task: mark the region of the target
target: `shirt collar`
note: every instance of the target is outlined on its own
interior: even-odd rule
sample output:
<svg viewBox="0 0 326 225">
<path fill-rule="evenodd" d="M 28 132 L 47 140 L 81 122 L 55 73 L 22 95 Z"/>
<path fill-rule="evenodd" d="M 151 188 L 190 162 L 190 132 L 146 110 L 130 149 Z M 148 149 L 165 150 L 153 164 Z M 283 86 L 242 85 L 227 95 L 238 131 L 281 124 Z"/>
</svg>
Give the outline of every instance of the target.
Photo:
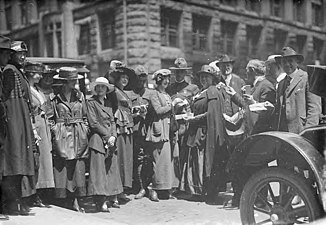
<svg viewBox="0 0 326 225">
<path fill-rule="evenodd" d="M 286 74 L 285 72 L 281 73 L 276 79 L 277 83 L 278 83 L 285 78 Z"/>
</svg>

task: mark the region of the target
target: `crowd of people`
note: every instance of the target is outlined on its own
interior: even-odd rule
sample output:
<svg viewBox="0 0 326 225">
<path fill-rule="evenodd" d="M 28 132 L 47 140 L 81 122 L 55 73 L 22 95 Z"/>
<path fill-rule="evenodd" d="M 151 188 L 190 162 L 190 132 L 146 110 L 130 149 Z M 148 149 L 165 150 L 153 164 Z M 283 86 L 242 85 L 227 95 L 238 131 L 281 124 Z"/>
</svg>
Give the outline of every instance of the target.
<svg viewBox="0 0 326 225">
<path fill-rule="evenodd" d="M 151 75 L 155 83 L 152 88 L 148 83 L 150 74 L 142 64 L 132 69 L 118 60 L 111 60 L 110 69 L 105 75 L 98 78 L 88 86 L 93 95 L 87 98 L 76 87 L 79 79 L 83 78 L 74 67 L 61 67 L 56 75 L 47 72 L 42 63 L 26 61 L 27 47 L 23 41 L 13 41 L 0 35 L 0 65 L 1 69 L 0 84 L 0 135 L 1 219 L 9 219 L 3 214 L 16 215 L 29 215 L 30 207 L 47 207 L 55 199 L 56 203 L 81 212 L 86 211 L 81 203 L 83 198 L 91 196 L 98 212 L 110 212 L 109 207 L 119 208 L 131 200 L 128 195 L 131 191 L 135 192 L 135 199 L 140 199 L 146 196 L 153 202 L 173 198 L 180 192 L 187 193 L 210 204 L 217 201 L 218 193 L 226 190 L 227 182 L 232 184 L 234 195 L 229 207 L 238 207 L 243 184 L 238 177 L 231 177 L 225 169 L 230 156 L 238 144 L 248 136 L 262 132 L 275 130 L 297 133 L 301 132 L 304 128 L 318 124 L 321 111 L 321 99 L 309 91 L 308 74 L 298 67 L 305 58 L 290 47 L 284 47 L 281 55 L 271 55 L 264 61 L 257 59 L 250 60 L 246 67 L 246 76 L 239 76 L 233 73 L 234 60 L 227 55 L 220 56 L 217 60 L 205 65 L 193 76 L 184 58 L 177 58 L 173 67 L 160 69 Z M 53 89 L 48 81 L 53 77 L 60 85 Z M 175 77 L 175 83 L 169 83 L 172 73 Z M 194 77 L 199 81 L 198 86 L 193 83 Z"/>
</svg>

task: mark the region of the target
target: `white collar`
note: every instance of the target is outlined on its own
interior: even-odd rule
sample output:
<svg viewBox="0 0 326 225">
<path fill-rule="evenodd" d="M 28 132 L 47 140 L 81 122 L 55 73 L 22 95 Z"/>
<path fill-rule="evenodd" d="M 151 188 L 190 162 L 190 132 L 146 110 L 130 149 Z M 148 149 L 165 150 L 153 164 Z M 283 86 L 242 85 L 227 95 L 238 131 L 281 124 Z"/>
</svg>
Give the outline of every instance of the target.
<svg viewBox="0 0 326 225">
<path fill-rule="evenodd" d="M 283 73 L 279 74 L 279 75 L 276 79 L 277 83 L 278 83 L 285 78 L 286 74 L 284 71 Z"/>
</svg>

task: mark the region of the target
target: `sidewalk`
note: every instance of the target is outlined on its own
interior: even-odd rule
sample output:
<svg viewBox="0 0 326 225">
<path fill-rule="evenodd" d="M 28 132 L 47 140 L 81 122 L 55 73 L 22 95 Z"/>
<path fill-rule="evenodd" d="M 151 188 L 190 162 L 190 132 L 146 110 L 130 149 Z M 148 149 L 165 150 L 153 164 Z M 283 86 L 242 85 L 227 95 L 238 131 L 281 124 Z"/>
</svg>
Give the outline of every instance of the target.
<svg viewBox="0 0 326 225">
<path fill-rule="evenodd" d="M 80 213 L 70 210 L 51 205 L 51 208 L 32 208 L 31 213 L 34 215 L 28 216 L 10 216 L 10 219 L 7 221 L 0 221 L 0 225 L 70 225 L 74 224 L 83 225 L 108 225 L 106 224 L 115 225 L 124 225 L 111 219 L 98 218 L 98 216 L 94 216 L 98 213 L 92 214 L 93 213 L 85 214 Z"/>
</svg>

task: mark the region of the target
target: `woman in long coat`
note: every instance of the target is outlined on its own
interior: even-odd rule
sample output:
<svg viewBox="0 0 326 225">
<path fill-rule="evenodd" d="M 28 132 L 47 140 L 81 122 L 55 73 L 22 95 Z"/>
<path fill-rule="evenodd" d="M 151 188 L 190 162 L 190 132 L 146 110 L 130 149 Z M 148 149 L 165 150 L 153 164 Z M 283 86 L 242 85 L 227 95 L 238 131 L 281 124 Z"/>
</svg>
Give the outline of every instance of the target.
<svg viewBox="0 0 326 225">
<path fill-rule="evenodd" d="M 16 41 L 11 44 L 11 49 L 15 51 L 11 56 L 11 59 L 8 65 L 4 68 L 3 75 L 4 79 L 2 83 L 7 84 L 3 88 L 5 105 L 7 110 L 7 136 L 4 149 L 3 170 L 3 185 L 5 200 L 5 209 L 8 214 L 13 214 L 28 215 L 28 209 L 22 206 L 22 196 L 26 197 L 32 195 L 35 190 L 32 182 L 27 182 L 26 193 L 22 186 L 24 176 L 28 180 L 33 180 L 33 176 L 35 175 L 34 164 L 34 136 L 32 130 L 30 115 L 30 89 L 28 81 L 25 75 L 21 70 L 25 62 L 27 47 L 23 41 Z"/>
<path fill-rule="evenodd" d="M 47 100 L 44 94 L 38 89 L 37 84 L 41 78 L 44 70 L 44 66 L 42 64 L 34 62 L 27 62 L 24 68 L 27 77 L 29 81 L 31 92 L 32 118 L 32 123 L 34 135 L 36 137 L 37 143 L 39 150 L 39 155 L 37 175 L 35 180 L 36 184 L 36 188 L 38 193 L 35 197 L 33 205 L 41 207 L 45 207 L 41 200 L 40 196 L 42 190 L 44 195 L 51 193 L 45 190 L 50 188 L 54 188 L 53 161 L 52 163 L 52 148 L 50 128 L 47 120 L 46 111 L 46 102 Z"/>
<path fill-rule="evenodd" d="M 83 208 L 79 206 L 79 198 L 86 195 L 86 185 L 85 172 L 86 160 L 89 154 L 87 146 L 88 144 L 88 132 L 87 111 L 85 100 L 83 94 L 75 88 L 76 83 L 82 76 L 78 74 L 76 69 L 72 67 L 60 67 L 59 74 L 54 76 L 54 78 L 60 80 L 63 84 L 63 85 L 57 94 L 50 97 L 51 101 L 52 111 L 51 121 L 52 121 L 51 131 L 53 136 L 52 140 L 53 148 L 54 182 L 55 180 L 55 198 L 64 199 L 67 207 L 71 207 L 77 211 L 84 212 Z"/>
<path fill-rule="evenodd" d="M 113 105 L 113 111 L 115 119 L 117 130 L 117 141 L 116 143 L 118 155 L 118 160 L 120 171 L 121 180 L 123 185 L 124 189 L 132 188 L 133 166 L 133 125 L 134 127 L 133 119 L 131 111 L 132 107 L 132 102 L 124 90 L 128 83 L 135 83 L 137 77 L 134 70 L 127 68 L 122 62 L 115 60 L 111 60 L 110 67 L 112 70 L 109 75 L 109 79 L 115 86 L 114 91 L 108 95 L 109 98 Z M 124 193 L 122 193 L 117 196 L 121 204 L 130 201 L 130 199 L 126 197 Z"/>
<path fill-rule="evenodd" d="M 87 100 L 88 116 L 89 123 L 91 130 L 91 137 L 89 141 L 90 155 L 90 173 L 88 185 L 88 195 L 90 195 L 94 198 L 98 211 L 109 212 L 107 201 L 109 196 L 112 202 L 111 207 L 119 207 L 117 200 L 117 195 L 123 192 L 123 188 L 119 171 L 119 167 L 117 159 L 117 153 L 115 144 L 117 136 L 116 127 L 110 101 L 106 96 L 107 92 L 113 91 L 114 87 L 110 85 L 107 79 L 103 77 L 99 77 L 90 85 L 90 89 L 96 93 L 96 94 Z"/>
<path fill-rule="evenodd" d="M 149 143 L 149 148 L 153 155 L 153 169 L 154 173 L 152 183 L 152 190 L 150 193 L 150 200 L 155 201 L 159 201 L 159 198 L 164 196 L 169 197 L 169 191 L 171 190 L 173 182 L 173 163 L 171 153 L 171 146 L 169 136 L 172 111 L 172 102 L 171 97 L 167 94 L 165 90 L 169 83 L 170 79 L 171 71 L 167 69 L 162 69 L 157 71 L 153 74 L 153 78 L 156 82 L 157 88 L 152 94 L 150 100 L 148 114 L 148 118 L 152 118 L 152 121 L 150 121 L 146 139 Z M 159 197 L 158 196 L 157 191 L 159 191 Z"/>
<path fill-rule="evenodd" d="M 187 144 L 189 151 L 188 150 L 187 162 L 184 167 L 183 175 L 180 189 L 194 195 L 199 195 L 206 196 L 206 202 L 214 202 L 218 195 L 217 187 L 219 182 L 222 183 L 225 178 L 225 174 L 224 173 L 228 155 L 225 144 L 226 144 L 226 131 L 224 126 L 223 113 L 224 108 L 223 101 L 223 97 L 220 91 L 216 87 L 215 78 L 215 70 L 211 67 L 207 65 L 204 65 L 201 70 L 196 74 L 200 76 L 200 81 L 203 87 L 202 91 L 197 95 L 194 98 L 192 107 L 194 112 L 194 117 L 188 118 L 189 124 L 189 134 Z"/>
</svg>

